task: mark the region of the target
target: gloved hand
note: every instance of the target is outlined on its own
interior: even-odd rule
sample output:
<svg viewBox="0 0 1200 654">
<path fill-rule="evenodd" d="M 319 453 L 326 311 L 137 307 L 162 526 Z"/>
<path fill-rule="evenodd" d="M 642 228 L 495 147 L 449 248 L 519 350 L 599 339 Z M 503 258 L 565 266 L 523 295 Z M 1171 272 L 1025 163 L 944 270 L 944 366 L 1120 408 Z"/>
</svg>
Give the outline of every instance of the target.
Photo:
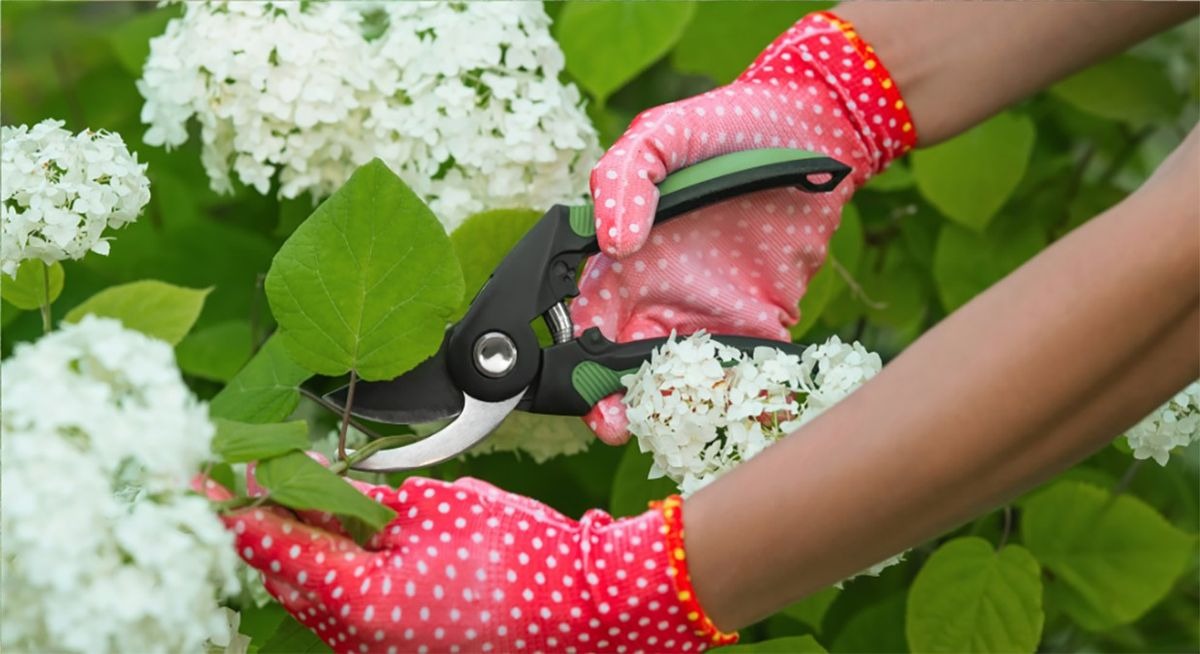
<svg viewBox="0 0 1200 654">
<path fill-rule="evenodd" d="M 827 12 L 805 17 L 770 45 L 735 82 L 701 95 L 647 110 L 639 115 L 593 170 L 591 179 L 598 238 L 604 254 L 591 258 L 571 310 L 578 331 L 597 325 L 608 338 L 623 342 L 705 329 L 711 332 L 788 340 L 787 326 L 799 319 L 797 305 L 810 279 L 826 258 L 828 241 L 839 224 L 841 208 L 855 189 L 915 143 L 915 132 L 896 86 L 871 49 L 854 32 L 852 27 Z M 812 195 L 793 189 L 765 191 L 699 210 L 650 232 L 658 194 L 655 184 L 675 170 L 729 152 L 766 147 L 803 149 L 822 153 L 854 167 L 852 175 L 831 194 Z M 584 419 L 598 436 L 613 444 L 626 439 L 624 409 L 616 395 L 603 399 Z"/>
<path fill-rule="evenodd" d="M 294 514 L 277 506 L 249 509 L 224 518 L 242 558 L 262 573 L 266 589 L 294 616 L 337 652 L 697 652 L 736 640 L 736 635 L 723 634 L 707 619 L 692 592 L 683 546 L 682 500 L 672 496 L 638 517 L 616 520 L 601 511 L 590 511 L 577 522 L 534 500 L 506 492 L 470 477 L 452 483 L 411 477 L 398 489 L 350 481 L 362 492 L 398 512 L 396 519 L 362 548 L 346 537 L 335 519 L 321 513 Z M 208 480 L 202 489 L 214 500 L 229 498 L 225 489 Z M 260 492 L 251 479 L 251 494 Z"/>
</svg>

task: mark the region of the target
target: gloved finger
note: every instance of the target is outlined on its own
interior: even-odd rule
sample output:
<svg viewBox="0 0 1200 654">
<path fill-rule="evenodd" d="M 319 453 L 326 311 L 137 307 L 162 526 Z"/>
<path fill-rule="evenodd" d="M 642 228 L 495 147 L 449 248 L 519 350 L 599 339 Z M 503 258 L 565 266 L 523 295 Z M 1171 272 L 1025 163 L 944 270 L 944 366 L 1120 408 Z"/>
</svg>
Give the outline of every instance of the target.
<svg viewBox="0 0 1200 654">
<path fill-rule="evenodd" d="M 721 88 L 684 100 L 645 111 L 636 118 L 625 133 L 602 157 L 591 175 L 598 241 L 604 253 L 620 258 L 640 249 L 648 237 L 659 194 L 656 186 L 671 172 L 721 154 L 759 147 L 800 147 L 796 140 L 781 136 L 774 127 L 786 116 L 788 107 L 782 98 L 765 89 L 758 91 Z"/>
<path fill-rule="evenodd" d="M 691 129 L 677 128 L 671 121 L 663 122 L 663 118 L 677 110 L 672 104 L 645 111 L 634 120 L 624 135 L 603 155 L 590 175 L 598 239 L 602 252 L 614 257 L 623 257 L 641 248 L 648 237 L 659 195 L 657 185 L 673 170 L 683 165 L 686 160 L 687 140 L 691 135 Z"/>
<path fill-rule="evenodd" d="M 207 497 L 210 501 L 221 502 L 226 501 L 234 497 L 233 493 L 223 486 L 210 478 L 202 474 L 194 476 L 191 482 L 191 489 Z"/>
<path fill-rule="evenodd" d="M 629 440 L 628 423 L 625 413 L 625 408 L 621 400 L 625 393 L 617 393 L 602 399 L 583 417 L 584 421 L 601 441 L 609 445 L 622 445 Z"/>
<path fill-rule="evenodd" d="M 262 583 L 269 594 L 273 597 L 291 614 L 302 623 L 315 630 L 317 623 L 325 618 L 327 611 L 320 607 L 315 594 L 298 587 L 284 580 L 270 577 L 264 577 Z"/>
<path fill-rule="evenodd" d="M 347 577 L 350 570 L 372 555 L 345 536 L 316 527 L 296 519 L 290 512 L 280 507 L 264 507 L 247 509 L 221 517 L 227 527 L 233 531 L 238 554 L 250 565 L 263 573 L 265 577 L 280 581 L 286 581 L 297 587 L 311 591 L 325 591 L 335 587 L 338 577 Z"/>
<path fill-rule="evenodd" d="M 504 490 L 484 481 L 470 477 L 463 477 L 450 484 L 457 498 L 459 492 L 467 492 L 481 500 L 498 503 L 506 507 L 511 507 L 525 514 L 534 517 L 539 523 L 556 522 L 564 528 L 574 523 L 574 521 L 538 500 Z M 475 511 L 472 506 L 468 511 Z"/>
</svg>

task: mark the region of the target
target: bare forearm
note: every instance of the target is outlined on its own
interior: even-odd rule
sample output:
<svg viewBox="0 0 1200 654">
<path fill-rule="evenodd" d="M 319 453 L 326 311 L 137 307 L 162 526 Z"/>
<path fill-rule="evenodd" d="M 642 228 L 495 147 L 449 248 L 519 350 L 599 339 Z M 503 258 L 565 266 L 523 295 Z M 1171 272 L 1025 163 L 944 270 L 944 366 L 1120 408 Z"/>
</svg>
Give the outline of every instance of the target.
<svg viewBox="0 0 1200 654">
<path fill-rule="evenodd" d="M 1200 4 L 1185 2 L 1099 2 L 945 3 L 913 2 L 879 3 L 847 3 L 838 9 L 876 49 L 903 94 L 913 116 L 921 147 L 934 144 L 973 126 L 999 110 L 1087 66 L 1123 50 L 1160 30 L 1199 14 Z"/>
<path fill-rule="evenodd" d="M 1077 462 L 1112 441 L 1113 425 L 1131 425 L 1151 412 L 1145 407 L 1156 407 L 1183 384 L 1163 371 L 1178 369 L 1179 362 L 1191 362 L 1193 366 L 1187 382 L 1200 376 L 1200 313 L 1195 307 L 1189 314 L 1178 321 L 1153 342 L 1151 349 L 1131 356 L 1118 376 L 1104 381 L 1088 401 L 1067 416 L 1054 430 L 1014 456 L 999 462 L 990 472 L 988 483 L 998 487 L 1029 488 L 1060 472 L 1058 462 Z"/>
<path fill-rule="evenodd" d="M 739 627 L 804 594 L 849 575 L 1002 502 L 1047 475 L 1064 468 L 1150 410 L 1166 396 L 1127 396 L 1086 424 L 1064 429 L 1104 382 L 1128 374 L 1130 362 L 1150 351 L 1200 304 L 1199 199 L 1195 187 L 1200 135 L 1194 133 L 1159 174 L 1134 196 L 1062 240 L 933 329 L 888 366 L 876 379 L 813 423 L 690 499 L 686 509 L 688 555 L 699 598 L 721 627 Z M 1194 343 L 1156 368 L 1162 385 L 1178 388 L 1197 375 L 1196 347 Z"/>
</svg>

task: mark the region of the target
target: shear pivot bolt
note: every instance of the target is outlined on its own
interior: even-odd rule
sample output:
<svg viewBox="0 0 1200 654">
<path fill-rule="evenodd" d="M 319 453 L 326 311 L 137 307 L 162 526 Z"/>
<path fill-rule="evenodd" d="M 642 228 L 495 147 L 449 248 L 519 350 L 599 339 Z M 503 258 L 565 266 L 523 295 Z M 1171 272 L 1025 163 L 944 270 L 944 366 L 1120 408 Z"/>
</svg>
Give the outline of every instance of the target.
<svg viewBox="0 0 1200 654">
<path fill-rule="evenodd" d="M 505 376 L 515 367 L 517 356 L 515 344 L 507 335 L 497 331 L 484 333 L 474 344 L 474 363 L 480 373 L 488 377 L 497 378 Z"/>
</svg>

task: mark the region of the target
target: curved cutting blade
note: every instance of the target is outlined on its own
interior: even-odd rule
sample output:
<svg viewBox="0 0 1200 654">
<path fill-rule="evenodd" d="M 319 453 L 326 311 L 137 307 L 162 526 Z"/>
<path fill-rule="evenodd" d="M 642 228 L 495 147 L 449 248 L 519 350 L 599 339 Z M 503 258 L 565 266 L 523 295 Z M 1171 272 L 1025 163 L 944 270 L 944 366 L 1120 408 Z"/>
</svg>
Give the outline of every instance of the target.
<svg viewBox="0 0 1200 654">
<path fill-rule="evenodd" d="M 462 410 L 458 417 L 443 429 L 418 442 L 388 450 L 383 450 L 353 465 L 354 469 L 368 471 L 391 471 L 418 468 L 436 464 L 458 455 L 481 441 L 497 427 L 514 409 L 524 394 L 523 390 L 514 397 L 497 402 L 484 402 L 462 392 Z"/>
<path fill-rule="evenodd" d="M 354 416 L 374 421 L 393 424 L 409 424 L 430 422 L 452 418 L 460 414 L 464 407 L 464 395 L 453 382 L 448 371 L 443 350 L 439 352 L 408 372 L 392 380 L 372 382 L 357 382 L 351 412 Z M 325 399 L 341 409 L 346 405 L 348 387 L 343 387 L 324 395 Z"/>
</svg>

